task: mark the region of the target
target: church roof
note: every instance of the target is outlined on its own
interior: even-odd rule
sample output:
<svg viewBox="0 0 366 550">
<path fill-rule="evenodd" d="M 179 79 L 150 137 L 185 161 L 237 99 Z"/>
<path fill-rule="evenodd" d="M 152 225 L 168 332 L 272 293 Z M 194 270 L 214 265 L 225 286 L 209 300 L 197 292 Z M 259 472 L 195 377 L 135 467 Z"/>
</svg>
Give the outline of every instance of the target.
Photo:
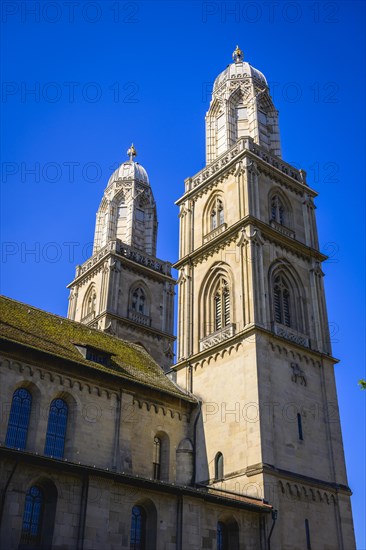
<svg viewBox="0 0 366 550">
<path fill-rule="evenodd" d="M 121 379 L 142 385 L 190 401 L 195 401 L 176 386 L 163 372 L 161 368 L 141 346 L 125 341 L 101 331 L 8 298 L 0 295 L 0 338 L 52 355 L 56 357 L 74 362 L 93 370 L 115 376 Z M 99 352 L 105 353 L 109 360 L 107 366 L 87 359 L 78 350 L 84 347 L 88 347 Z"/>
</svg>

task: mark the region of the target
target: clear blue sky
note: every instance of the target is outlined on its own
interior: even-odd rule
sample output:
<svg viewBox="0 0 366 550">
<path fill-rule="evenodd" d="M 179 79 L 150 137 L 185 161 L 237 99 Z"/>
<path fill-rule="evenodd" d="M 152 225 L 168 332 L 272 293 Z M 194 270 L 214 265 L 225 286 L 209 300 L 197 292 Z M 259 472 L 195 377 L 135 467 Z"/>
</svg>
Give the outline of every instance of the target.
<svg viewBox="0 0 366 550">
<path fill-rule="evenodd" d="M 183 192 L 183 180 L 200 170 L 204 163 L 204 116 L 208 106 L 210 85 L 231 60 L 231 53 L 238 42 L 249 62 L 264 73 L 271 86 L 273 99 L 279 111 L 283 159 L 307 170 L 309 184 L 318 189 L 317 212 L 321 249 L 332 257 L 324 266 L 329 317 L 332 326 L 334 355 L 342 359 L 336 369 L 343 433 L 359 550 L 365 549 L 365 393 L 358 390 L 357 381 L 364 373 L 364 246 L 365 196 L 364 192 L 365 2 L 117 2 L 86 2 L 81 0 L 72 7 L 63 2 L 2 2 L 2 219 L 2 294 L 65 316 L 68 294 L 65 285 L 73 279 L 75 265 L 87 259 L 94 231 L 95 215 L 111 170 L 127 158 L 125 153 L 132 140 L 136 145 L 139 160 L 148 171 L 158 206 L 159 224 L 159 257 L 175 261 L 178 253 L 178 218 L 174 202 Z"/>
</svg>

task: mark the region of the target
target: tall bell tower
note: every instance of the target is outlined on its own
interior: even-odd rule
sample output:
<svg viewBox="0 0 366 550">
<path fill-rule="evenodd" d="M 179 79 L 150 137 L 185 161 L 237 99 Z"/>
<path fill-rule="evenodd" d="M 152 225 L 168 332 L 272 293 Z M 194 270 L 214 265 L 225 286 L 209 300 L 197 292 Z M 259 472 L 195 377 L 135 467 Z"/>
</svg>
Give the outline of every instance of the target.
<svg viewBox="0 0 366 550">
<path fill-rule="evenodd" d="M 110 178 L 97 213 L 93 253 L 92 257 L 81 266 L 77 266 L 75 280 L 69 285 L 70 291 L 68 317 L 72 319 L 109 332 L 127 340 L 143 345 L 164 370 L 168 370 L 173 362 L 173 344 L 174 287 L 175 281 L 171 275 L 171 264 L 156 257 L 157 230 L 158 224 L 155 202 L 147 173 L 143 166 L 134 160 L 137 154 L 133 144 L 128 151 L 129 159 L 120 165 Z"/>
<path fill-rule="evenodd" d="M 282 161 L 277 113 L 264 75 L 244 60 L 242 51 L 237 47 L 232 62 L 215 80 L 211 102 L 206 118 L 207 166 L 185 181 L 185 193 L 177 202 L 180 209 L 180 257 L 175 266 L 179 271 L 178 361 L 174 368 L 177 382 L 202 401 L 202 417 L 197 429 L 196 482 L 267 499 L 279 512 L 271 537 L 271 550 L 335 549 L 352 550 L 355 546 L 349 488 L 347 480 L 334 375 L 336 359 L 332 357 L 321 264 L 327 258 L 319 251 L 314 202 L 317 193 L 307 185 L 305 172 Z M 267 532 L 269 538 L 271 527 L 268 523 Z"/>
</svg>

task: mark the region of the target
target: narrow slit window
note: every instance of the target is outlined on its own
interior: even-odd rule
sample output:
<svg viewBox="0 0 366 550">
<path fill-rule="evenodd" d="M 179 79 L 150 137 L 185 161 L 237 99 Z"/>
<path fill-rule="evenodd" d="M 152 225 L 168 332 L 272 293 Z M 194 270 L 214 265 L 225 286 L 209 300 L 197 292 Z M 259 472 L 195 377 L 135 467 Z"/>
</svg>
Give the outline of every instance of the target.
<svg viewBox="0 0 366 550">
<path fill-rule="evenodd" d="M 309 520 L 307 519 L 305 519 L 305 524 L 306 542 L 306 548 L 307 550 L 311 550 L 310 530 L 309 524 Z"/>
<path fill-rule="evenodd" d="M 154 440 L 154 452 L 153 471 L 153 475 L 155 480 L 160 480 L 161 474 L 161 441 L 159 437 L 155 437 Z"/>
<path fill-rule="evenodd" d="M 216 455 L 215 460 L 215 480 L 222 480 L 224 477 L 224 458 L 222 453 L 218 452 Z"/>
<path fill-rule="evenodd" d="M 298 435 L 300 440 L 303 440 L 303 431 L 302 422 L 302 418 L 300 413 L 297 414 L 298 431 Z"/>
</svg>

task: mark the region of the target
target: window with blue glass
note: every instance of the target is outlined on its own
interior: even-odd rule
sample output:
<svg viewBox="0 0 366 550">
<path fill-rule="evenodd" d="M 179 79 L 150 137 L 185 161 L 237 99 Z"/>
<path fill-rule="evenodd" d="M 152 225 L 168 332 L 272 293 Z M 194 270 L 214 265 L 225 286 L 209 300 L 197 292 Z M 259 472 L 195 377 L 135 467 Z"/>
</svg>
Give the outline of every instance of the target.
<svg viewBox="0 0 366 550">
<path fill-rule="evenodd" d="M 6 437 L 6 446 L 13 447 L 25 450 L 28 431 L 32 400 L 32 397 L 29 391 L 24 388 L 18 388 L 13 395 L 9 419 Z"/>
<path fill-rule="evenodd" d="M 227 530 L 225 524 L 222 522 L 218 522 L 217 525 L 217 550 L 226 550 L 227 546 Z"/>
<path fill-rule="evenodd" d="M 49 456 L 52 456 L 56 458 L 63 458 L 67 425 L 68 413 L 68 407 L 66 402 L 62 399 L 58 398 L 51 402 L 48 421 L 46 440 L 44 453 Z"/>
<path fill-rule="evenodd" d="M 130 550 L 145 550 L 145 540 L 146 520 L 146 516 L 144 511 L 141 506 L 134 506 L 132 510 L 131 524 L 130 545 Z"/>
<path fill-rule="evenodd" d="M 41 488 L 37 486 L 32 486 L 28 491 L 26 495 L 24 509 L 22 529 L 20 542 L 22 547 L 34 548 L 39 546 L 41 542 L 41 531 L 43 510 L 44 498 L 43 492 Z"/>
</svg>

